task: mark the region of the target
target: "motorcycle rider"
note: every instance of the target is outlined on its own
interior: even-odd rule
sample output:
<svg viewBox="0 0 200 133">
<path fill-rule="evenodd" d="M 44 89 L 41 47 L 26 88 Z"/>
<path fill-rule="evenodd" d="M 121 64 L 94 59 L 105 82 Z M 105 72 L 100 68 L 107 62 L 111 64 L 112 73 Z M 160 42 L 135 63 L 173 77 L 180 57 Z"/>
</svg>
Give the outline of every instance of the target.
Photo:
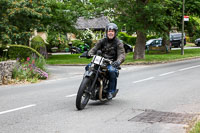
<svg viewBox="0 0 200 133">
<path fill-rule="evenodd" d="M 118 28 L 116 24 L 112 23 L 109 23 L 106 27 L 106 37 L 101 40 L 97 43 L 96 44 L 88 53 L 88 55 L 95 55 L 99 49 L 100 51 L 101 49 L 102 55 L 103 57 L 109 59 L 113 61 L 113 63 L 112 64 L 108 66 L 109 80 L 108 93 L 107 97 L 108 99 L 112 99 L 114 92 L 115 94 L 117 83 L 117 78 L 119 74 L 119 72 L 117 68 L 122 64 L 125 59 L 125 51 L 123 45 L 123 43 L 116 37 L 118 32 Z"/>
</svg>

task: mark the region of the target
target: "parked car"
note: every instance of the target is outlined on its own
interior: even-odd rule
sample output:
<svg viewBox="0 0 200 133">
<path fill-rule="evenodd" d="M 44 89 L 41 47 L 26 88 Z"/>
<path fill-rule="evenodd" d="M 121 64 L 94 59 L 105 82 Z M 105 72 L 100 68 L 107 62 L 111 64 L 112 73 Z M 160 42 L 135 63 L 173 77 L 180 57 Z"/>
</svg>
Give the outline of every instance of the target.
<svg viewBox="0 0 200 133">
<path fill-rule="evenodd" d="M 132 45 L 126 43 L 121 40 L 120 41 L 124 44 L 124 48 L 126 53 L 133 52 L 133 48 Z"/>
<path fill-rule="evenodd" d="M 133 52 L 133 47 L 129 44 L 124 43 L 124 48 L 126 53 Z"/>
<path fill-rule="evenodd" d="M 200 38 L 199 38 L 195 40 L 195 45 L 200 46 Z"/>
<path fill-rule="evenodd" d="M 157 47 L 162 46 L 162 39 L 160 38 L 156 39 L 151 39 L 146 42 L 145 50 L 146 48 L 147 50 L 150 46 L 154 47 Z M 171 48 L 171 42 L 170 44 L 170 50 Z"/>
<path fill-rule="evenodd" d="M 171 46 L 174 47 L 180 47 L 182 42 L 182 33 L 170 33 L 170 38 Z M 186 45 L 186 41 L 185 34 L 184 35 L 184 45 Z"/>
<path fill-rule="evenodd" d="M 149 48 L 150 46 L 157 47 L 162 46 L 162 39 L 151 39 L 147 41 L 146 44 L 145 49 Z"/>
</svg>

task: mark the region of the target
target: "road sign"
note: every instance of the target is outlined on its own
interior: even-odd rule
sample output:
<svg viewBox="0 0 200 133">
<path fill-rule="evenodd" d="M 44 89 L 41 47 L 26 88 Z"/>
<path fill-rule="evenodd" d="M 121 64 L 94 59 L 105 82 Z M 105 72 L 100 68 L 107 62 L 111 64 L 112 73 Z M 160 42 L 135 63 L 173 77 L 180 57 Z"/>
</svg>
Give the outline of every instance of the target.
<svg viewBox="0 0 200 133">
<path fill-rule="evenodd" d="M 184 21 L 189 21 L 189 16 L 184 16 Z"/>
</svg>

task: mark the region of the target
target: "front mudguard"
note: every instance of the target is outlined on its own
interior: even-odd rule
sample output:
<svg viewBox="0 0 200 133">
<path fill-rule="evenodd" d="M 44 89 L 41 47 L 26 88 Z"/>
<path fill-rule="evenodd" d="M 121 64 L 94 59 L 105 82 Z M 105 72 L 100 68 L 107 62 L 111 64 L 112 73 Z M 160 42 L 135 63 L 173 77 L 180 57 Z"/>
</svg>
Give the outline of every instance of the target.
<svg viewBox="0 0 200 133">
<path fill-rule="evenodd" d="M 94 73 L 93 71 L 85 71 L 83 78 L 84 77 L 92 77 Z"/>
</svg>

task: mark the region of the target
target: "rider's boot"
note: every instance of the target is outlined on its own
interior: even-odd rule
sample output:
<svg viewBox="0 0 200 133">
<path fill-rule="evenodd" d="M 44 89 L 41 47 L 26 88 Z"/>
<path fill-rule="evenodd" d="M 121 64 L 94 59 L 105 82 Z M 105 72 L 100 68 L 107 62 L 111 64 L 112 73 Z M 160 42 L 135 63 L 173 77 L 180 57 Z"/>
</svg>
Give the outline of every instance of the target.
<svg viewBox="0 0 200 133">
<path fill-rule="evenodd" d="M 111 92 L 108 92 L 107 99 L 111 99 L 115 97 L 119 90 L 120 89 L 116 89 Z"/>
<path fill-rule="evenodd" d="M 116 96 L 119 90 L 120 89 L 116 89 L 112 94 L 114 99 L 115 95 Z"/>
<path fill-rule="evenodd" d="M 108 100 L 111 100 L 113 97 L 112 92 L 108 92 L 107 97 Z"/>
</svg>

